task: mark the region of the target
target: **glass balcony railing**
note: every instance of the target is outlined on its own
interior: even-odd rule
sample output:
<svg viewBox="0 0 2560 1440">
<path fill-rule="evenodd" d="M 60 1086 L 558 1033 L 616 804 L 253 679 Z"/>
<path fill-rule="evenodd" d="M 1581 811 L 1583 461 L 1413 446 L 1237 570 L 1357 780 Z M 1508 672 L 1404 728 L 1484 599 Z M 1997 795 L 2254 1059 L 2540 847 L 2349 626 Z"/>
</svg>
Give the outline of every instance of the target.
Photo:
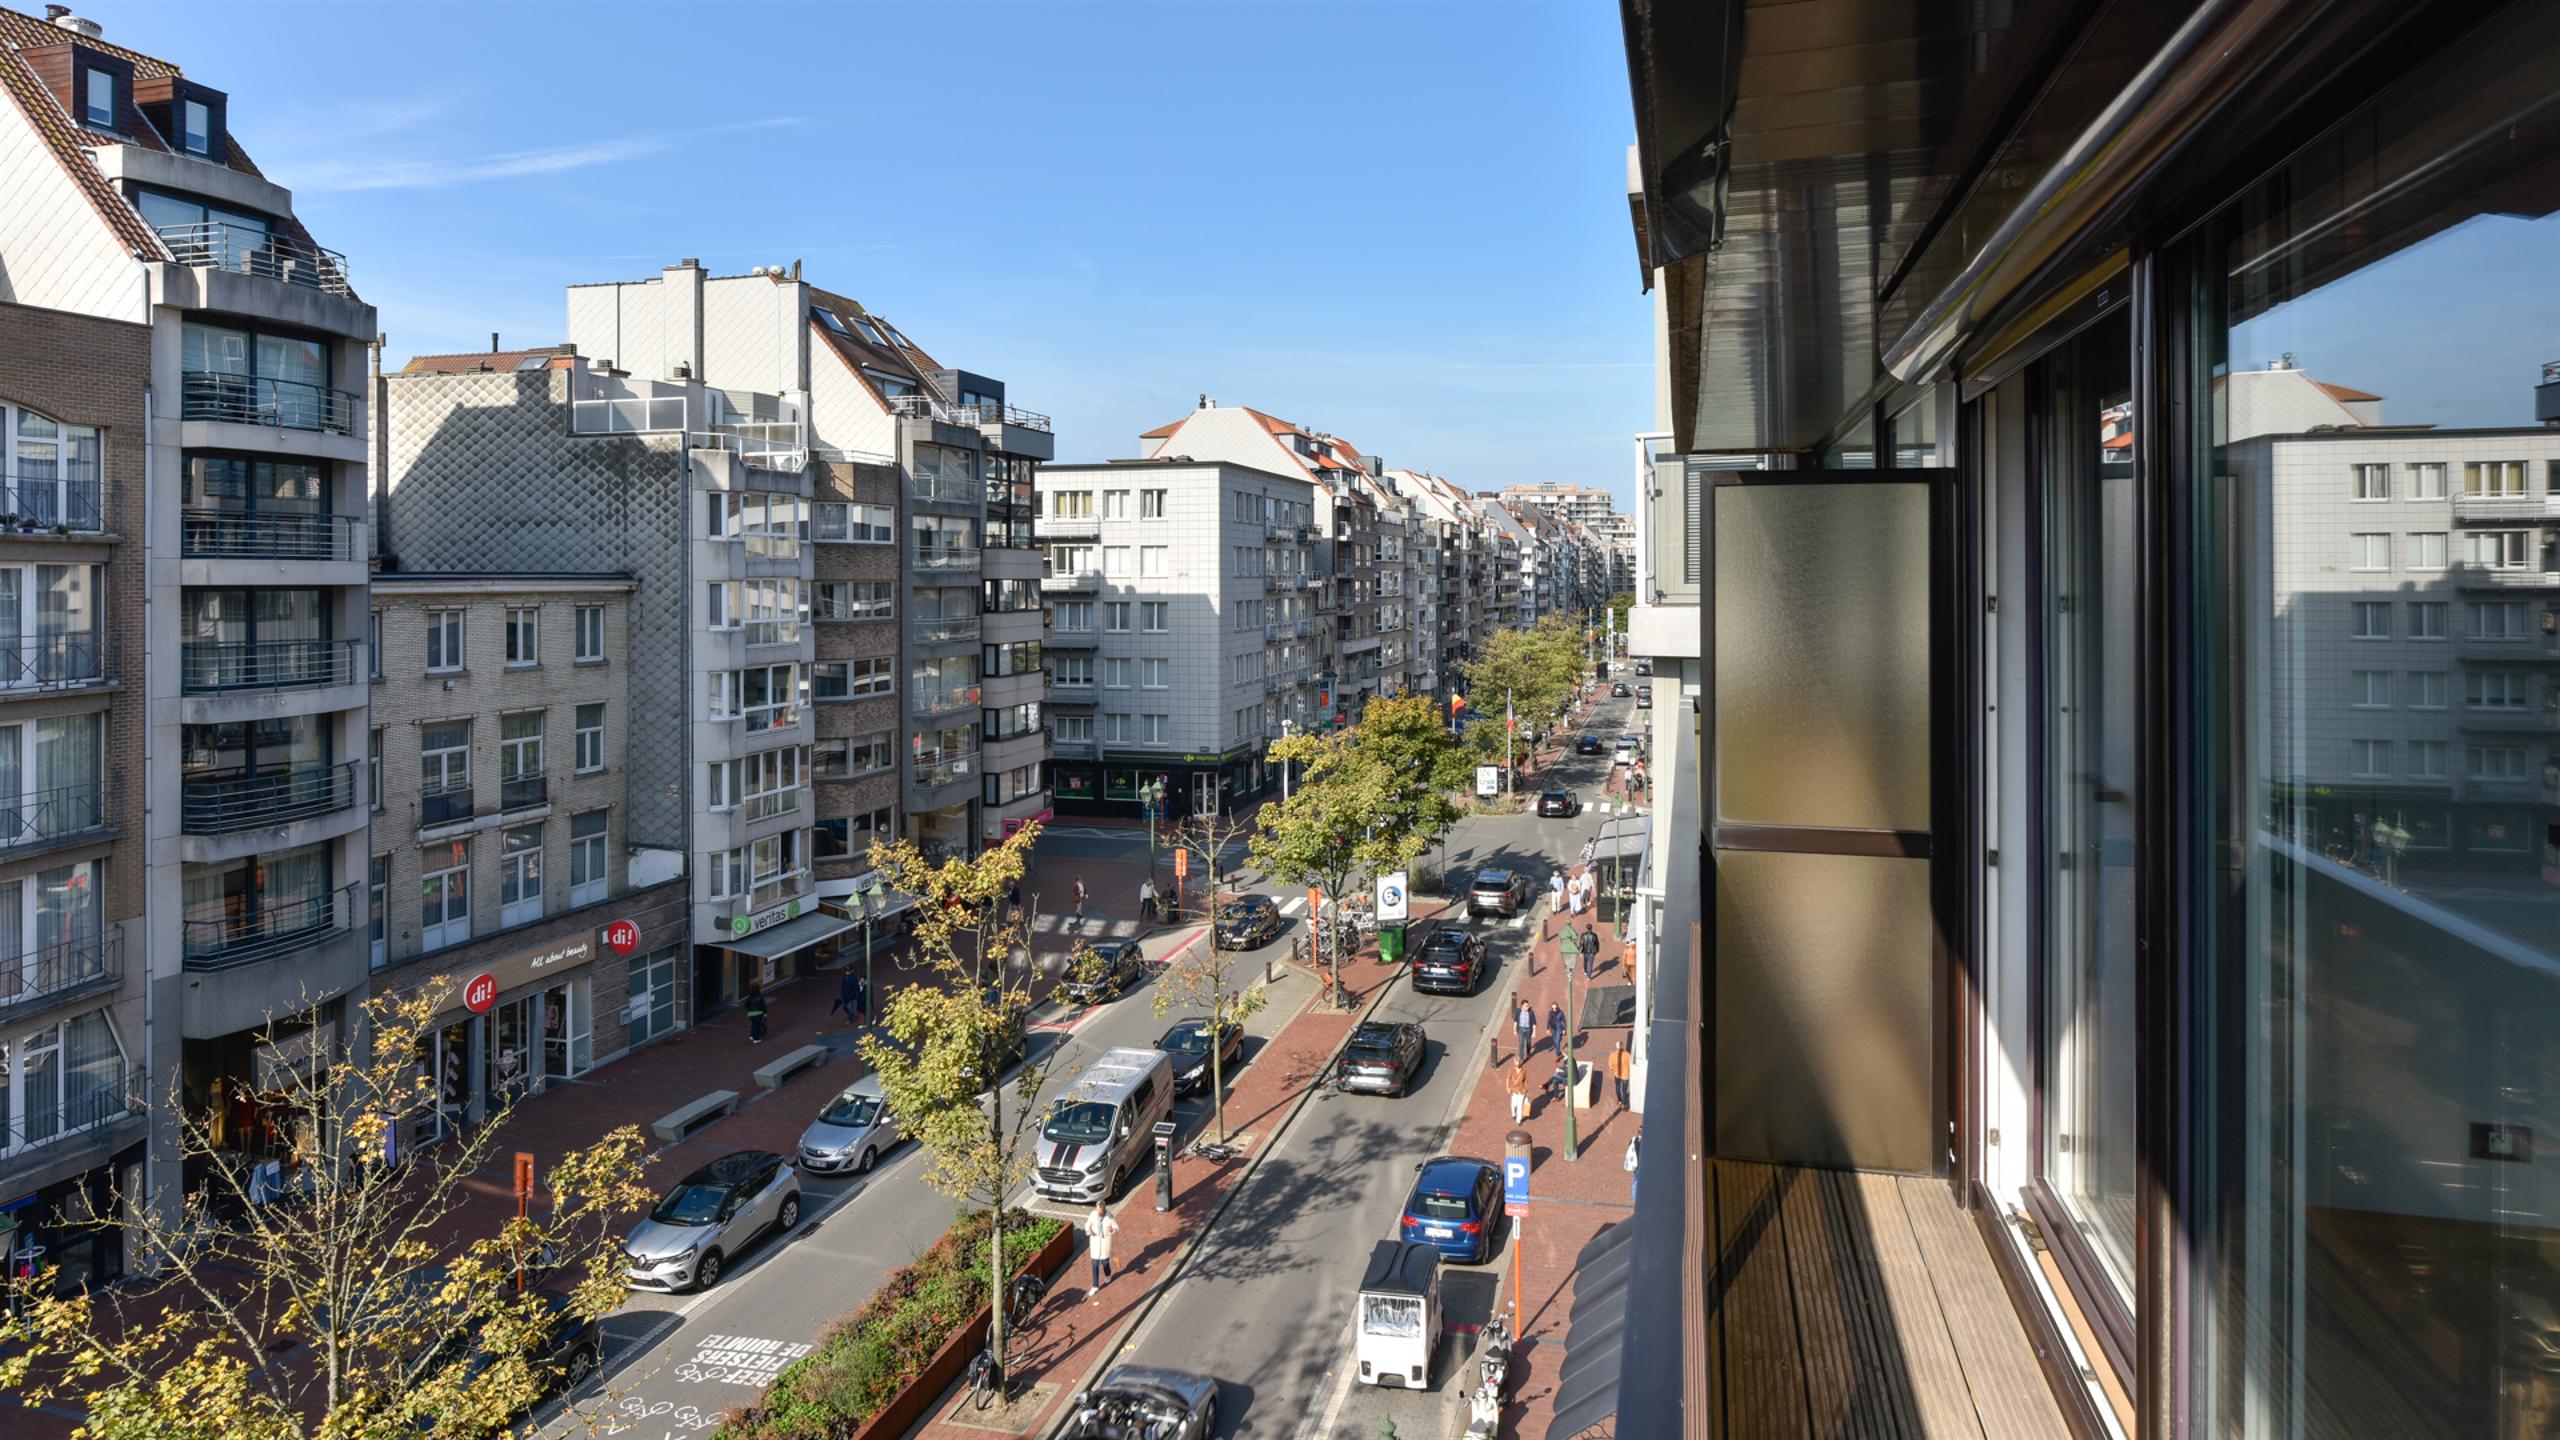
<svg viewBox="0 0 2560 1440">
<path fill-rule="evenodd" d="M 217 835 L 274 825 L 336 812 L 353 806 L 364 761 L 357 761 L 331 766 L 314 766 L 261 775 L 222 777 L 187 777 L 182 780 L 182 831 L 191 835 Z"/>
<path fill-rule="evenodd" d="M 354 521 L 336 515 L 243 512 L 209 508 L 189 508 L 181 512 L 182 554 L 189 558 L 245 558 L 324 561 L 349 561 L 359 558 Z"/>
<path fill-rule="evenodd" d="M 974 751 L 943 756 L 937 759 L 917 761 L 914 766 L 914 784 L 921 788 L 935 788 L 970 779 L 978 773 L 978 753 Z"/>
<path fill-rule="evenodd" d="M 914 568 L 921 573 L 941 573 L 965 571 L 975 571 L 980 565 L 980 551 L 975 547 L 949 546 L 917 549 L 912 552 Z"/>
<path fill-rule="evenodd" d="M 980 687 L 969 687 L 934 689 L 919 687 L 910 690 L 910 713 L 922 717 L 937 717 L 980 707 Z"/>
<path fill-rule="evenodd" d="M 910 638 L 918 644 L 944 644 L 977 641 L 981 633 L 981 618 L 975 614 L 966 616 L 933 618 L 921 617 L 911 618 L 909 626 Z"/>
<path fill-rule="evenodd" d="M 355 433 L 360 419 L 360 397 L 356 393 L 304 382 L 221 372 L 189 371 L 182 374 L 181 419 L 195 421 L 218 421 L 345 435 Z"/>
<path fill-rule="evenodd" d="M 322 687 L 351 684 L 359 677 L 359 641 L 296 640 L 255 643 L 185 643 L 181 651 L 182 688 L 189 693 Z"/>
<path fill-rule="evenodd" d="M 183 922 L 182 953 L 184 968 L 199 971 L 219 970 L 284 956 L 326 942 L 352 924 L 362 909 L 361 884 L 352 884 L 339 889 L 277 901 L 261 907 L 242 906 L 219 915 L 188 918 Z"/>
<path fill-rule="evenodd" d="M 421 830 L 472 819 L 475 813 L 474 791 L 468 779 L 422 786 L 418 803 L 418 825 Z"/>
<path fill-rule="evenodd" d="M 548 801 L 546 772 L 537 770 L 502 776 L 500 783 L 501 812 L 510 812 L 539 807 Z"/>
<path fill-rule="evenodd" d="M 0 1015 L 96 989 L 112 987 L 122 978 L 122 928 L 114 925 L 98 933 L 70 937 L 34 948 L 14 957 L 0 957 Z"/>
</svg>

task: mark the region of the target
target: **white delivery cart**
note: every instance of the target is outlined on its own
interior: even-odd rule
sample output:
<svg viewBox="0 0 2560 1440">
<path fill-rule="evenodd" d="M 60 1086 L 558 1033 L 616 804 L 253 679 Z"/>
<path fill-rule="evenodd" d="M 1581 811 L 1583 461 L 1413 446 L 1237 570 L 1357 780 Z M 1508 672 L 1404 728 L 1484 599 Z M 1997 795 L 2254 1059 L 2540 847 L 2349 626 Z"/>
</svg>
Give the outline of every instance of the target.
<svg viewBox="0 0 2560 1440">
<path fill-rule="evenodd" d="M 1423 1389 L 1431 1385 L 1431 1368 L 1442 1333 L 1443 1321 L 1439 1287 L 1439 1253 L 1427 1244 L 1390 1239 L 1375 1244 L 1356 1302 L 1355 1351 L 1359 1379 L 1368 1384 Z"/>
</svg>

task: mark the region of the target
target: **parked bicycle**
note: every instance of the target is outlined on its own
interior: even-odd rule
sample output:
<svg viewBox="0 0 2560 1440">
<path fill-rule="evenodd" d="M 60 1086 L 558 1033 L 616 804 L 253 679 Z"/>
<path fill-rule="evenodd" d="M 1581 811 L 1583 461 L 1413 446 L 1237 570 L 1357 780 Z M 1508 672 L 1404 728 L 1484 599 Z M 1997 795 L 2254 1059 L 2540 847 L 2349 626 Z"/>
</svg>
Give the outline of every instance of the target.
<svg viewBox="0 0 2560 1440">
<path fill-rule="evenodd" d="M 1006 1328 L 1009 1333 L 1019 1333 L 1024 1330 L 1048 1291 L 1048 1282 L 1037 1274 L 1025 1272 L 1015 1276 L 1008 1286 L 1008 1303 L 1006 1307 Z"/>
<path fill-rule="evenodd" d="M 987 1410 L 1000 1396 L 1004 1386 L 1003 1372 L 994 1359 L 991 1351 L 983 1350 L 971 1362 L 966 1373 L 968 1398 L 972 1409 Z"/>
<path fill-rule="evenodd" d="M 1221 1163 L 1239 1158 L 1242 1152 L 1239 1146 L 1205 1140 L 1196 1140 L 1189 1148 L 1190 1154 L 1197 1158 Z"/>
</svg>

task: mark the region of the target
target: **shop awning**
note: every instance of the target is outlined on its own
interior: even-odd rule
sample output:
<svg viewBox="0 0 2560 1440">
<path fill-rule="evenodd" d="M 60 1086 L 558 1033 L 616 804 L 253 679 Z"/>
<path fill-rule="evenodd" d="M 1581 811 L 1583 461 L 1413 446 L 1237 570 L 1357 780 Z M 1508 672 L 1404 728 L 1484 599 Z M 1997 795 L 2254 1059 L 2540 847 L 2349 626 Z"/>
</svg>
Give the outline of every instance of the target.
<svg viewBox="0 0 2560 1440">
<path fill-rule="evenodd" d="M 1652 826 L 1652 816 L 1648 814 L 1612 816 L 1604 821 L 1595 842 L 1594 858 L 1601 861 L 1638 859 L 1647 852 Z"/>
<path fill-rule="evenodd" d="M 753 934 L 727 942 L 723 947 L 735 953 L 762 959 L 780 958 L 855 928 L 853 921 L 822 913 L 806 915 Z"/>
</svg>

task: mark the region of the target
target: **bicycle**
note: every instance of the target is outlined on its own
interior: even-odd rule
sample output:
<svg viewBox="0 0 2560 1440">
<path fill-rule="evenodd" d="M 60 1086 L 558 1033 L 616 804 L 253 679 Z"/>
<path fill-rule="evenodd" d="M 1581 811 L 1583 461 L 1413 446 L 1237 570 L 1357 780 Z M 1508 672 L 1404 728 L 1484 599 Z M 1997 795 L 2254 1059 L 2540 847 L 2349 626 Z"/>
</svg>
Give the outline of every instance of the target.
<svg viewBox="0 0 2560 1440">
<path fill-rule="evenodd" d="M 1222 1163 L 1239 1158 L 1242 1153 L 1241 1148 L 1235 1145 L 1205 1140 L 1196 1140 L 1189 1148 L 1189 1152 L 1193 1157 L 1214 1162 Z"/>
<path fill-rule="evenodd" d="M 1004 1378 L 990 1351 L 982 1350 L 971 1362 L 967 1371 L 968 1397 L 971 1408 L 979 1410 L 988 1409 L 999 1396 L 1004 1384 Z"/>
<path fill-rule="evenodd" d="M 1049 1289 L 1048 1282 L 1038 1275 L 1026 1272 L 1015 1276 L 1007 1287 L 1008 1299 L 1005 1316 L 1007 1333 L 1020 1334 L 1029 1328 L 1028 1322 Z"/>
</svg>

